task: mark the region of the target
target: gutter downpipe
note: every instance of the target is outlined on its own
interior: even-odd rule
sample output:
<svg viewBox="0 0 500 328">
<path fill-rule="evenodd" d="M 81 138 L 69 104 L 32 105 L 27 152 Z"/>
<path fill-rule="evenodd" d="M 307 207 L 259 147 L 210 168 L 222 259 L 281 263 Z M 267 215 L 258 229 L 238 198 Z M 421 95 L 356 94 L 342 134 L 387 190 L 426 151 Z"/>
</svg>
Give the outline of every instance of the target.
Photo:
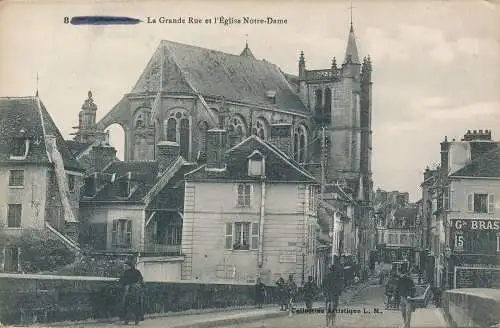
<svg viewBox="0 0 500 328">
<path fill-rule="evenodd" d="M 265 182 L 264 177 L 262 177 L 261 186 L 261 204 L 260 208 L 259 227 L 259 238 L 258 259 L 258 267 L 262 269 L 263 263 L 263 240 L 264 234 L 265 212 L 265 206 L 266 190 L 266 186 Z"/>
</svg>

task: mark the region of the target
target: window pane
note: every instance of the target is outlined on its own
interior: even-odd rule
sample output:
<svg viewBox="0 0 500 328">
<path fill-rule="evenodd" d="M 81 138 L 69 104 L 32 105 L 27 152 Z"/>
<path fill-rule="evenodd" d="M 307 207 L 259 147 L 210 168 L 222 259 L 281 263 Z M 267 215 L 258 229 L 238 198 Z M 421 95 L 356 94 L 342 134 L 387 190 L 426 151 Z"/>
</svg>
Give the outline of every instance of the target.
<svg viewBox="0 0 500 328">
<path fill-rule="evenodd" d="M 166 135 L 166 140 L 169 141 L 176 141 L 176 127 L 177 123 L 175 119 L 174 118 L 170 118 L 167 122 Z"/>
<path fill-rule="evenodd" d="M 250 223 L 243 223 L 242 226 L 243 230 L 242 243 L 242 248 L 245 249 L 249 249 L 249 241 Z"/>
<path fill-rule="evenodd" d="M 9 186 L 23 186 L 24 184 L 24 171 L 22 170 L 12 170 L 10 171 L 9 182 Z"/>
<path fill-rule="evenodd" d="M 227 223 L 226 226 L 226 235 L 232 235 L 232 225 L 231 223 Z"/>
<path fill-rule="evenodd" d="M 236 223 L 235 226 L 235 234 L 234 238 L 235 244 L 233 247 L 235 249 L 240 249 L 242 243 L 241 236 L 242 232 L 242 228 L 241 223 Z"/>
<path fill-rule="evenodd" d="M 487 213 L 488 207 L 488 198 L 487 194 L 474 194 L 474 212 L 477 213 Z"/>
</svg>

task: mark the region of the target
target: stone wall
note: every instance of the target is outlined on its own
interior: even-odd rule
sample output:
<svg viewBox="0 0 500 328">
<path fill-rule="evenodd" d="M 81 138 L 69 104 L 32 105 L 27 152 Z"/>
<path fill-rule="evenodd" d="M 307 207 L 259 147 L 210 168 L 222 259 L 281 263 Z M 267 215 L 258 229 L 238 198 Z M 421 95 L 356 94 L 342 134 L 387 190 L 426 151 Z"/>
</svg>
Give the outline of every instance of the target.
<svg viewBox="0 0 500 328">
<path fill-rule="evenodd" d="M 471 288 L 467 289 L 456 289 L 445 291 L 442 298 L 442 308 L 446 319 L 452 327 L 490 327 L 496 324 L 500 323 L 500 294 L 500 290 L 496 289 L 482 288 Z"/>
<path fill-rule="evenodd" d="M 0 274 L 0 321 L 4 324 L 15 324 L 21 322 L 21 310 L 28 314 L 33 309 L 38 309 L 38 313 L 47 311 L 47 320 L 39 320 L 49 322 L 74 321 L 101 318 L 113 318 L 118 316 L 121 292 L 116 278 L 60 276 Z M 205 283 L 194 281 L 181 281 L 168 283 L 146 282 L 144 308 L 146 314 L 157 314 L 195 309 L 222 308 L 238 306 L 253 305 L 255 288 L 253 284 L 235 284 L 231 282 L 219 283 Z M 266 303 L 277 303 L 277 291 L 275 286 L 267 286 Z"/>
</svg>

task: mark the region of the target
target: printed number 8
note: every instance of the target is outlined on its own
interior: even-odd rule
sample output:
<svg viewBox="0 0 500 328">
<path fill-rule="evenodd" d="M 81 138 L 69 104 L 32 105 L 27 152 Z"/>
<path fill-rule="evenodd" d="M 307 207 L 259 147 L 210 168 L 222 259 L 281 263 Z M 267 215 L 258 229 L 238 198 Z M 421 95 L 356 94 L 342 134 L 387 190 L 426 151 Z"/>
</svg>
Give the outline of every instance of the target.
<svg viewBox="0 0 500 328">
<path fill-rule="evenodd" d="M 64 17 L 64 23 L 67 24 L 69 23 L 69 17 Z"/>
</svg>

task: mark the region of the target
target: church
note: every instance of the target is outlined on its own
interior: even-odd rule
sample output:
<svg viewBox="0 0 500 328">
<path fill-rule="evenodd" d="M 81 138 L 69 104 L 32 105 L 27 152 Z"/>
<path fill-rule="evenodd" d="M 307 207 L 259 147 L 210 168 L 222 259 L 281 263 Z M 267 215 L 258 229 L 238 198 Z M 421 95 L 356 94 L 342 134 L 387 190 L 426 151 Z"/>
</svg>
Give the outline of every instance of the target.
<svg viewBox="0 0 500 328">
<path fill-rule="evenodd" d="M 371 207 L 372 187 L 371 159 L 372 145 L 371 115 L 372 107 L 372 63 L 369 55 L 360 60 L 353 26 L 351 22 L 344 58 L 340 64 L 333 57 L 331 67 L 318 70 L 307 70 L 305 52 L 299 54 L 297 75 L 285 73 L 277 65 L 256 57 L 247 43 L 240 54 L 233 54 L 165 40 L 161 42 L 134 86 L 100 121 L 96 121 L 97 107 L 90 92 L 79 115 L 79 123 L 72 145 L 82 162 L 98 164 L 102 169 L 87 170 L 87 180 L 94 190 L 82 202 L 95 208 L 99 186 L 123 179 L 133 181 L 134 172 L 120 169 L 115 172 L 105 162 L 116 162 L 114 152 L 106 147 L 108 137 L 105 131 L 111 124 L 118 124 L 124 129 L 124 167 L 141 167 L 138 177 L 147 174 L 147 167 L 158 164 L 164 167 L 144 190 L 144 195 L 162 185 L 178 188 L 183 183 L 181 175 L 188 174 L 190 168 L 208 166 L 210 161 L 231 161 L 227 156 L 250 138 L 256 138 L 276 148 L 275 152 L 284 155 L 295 170 L 307 172 L 321 187 L 322 194 L 327 195 L 339 187 L 350 195 L 357 208 L 351 217 L 356 228 L 352 236 L 359 246 L 359 253 L 363 259 L 370 248 L 363 241 L 369 234 L 366 229 Z M 147 223 L 160 220 L 171 221 L 171 214 L 165 213 L 165 219 L 154 213 L 156 209 L 145 203 L 140 216 Z M 224 151 L 212 147 L 210 136 L 215 131 L 224 131 Z M 331 214 L 317 220 L 324 234 L 328 235 Z M 148 234 L 130 227 L 128 234 L 138 237 L 138 247 L 145 242 L 140 240 Z M 183 220 L 182 206 L 175 211 L 177 219 Z M 106 161 L 98 158 L 97 153 L 106 153 Z M 173 246 L 180 247 L 180 238 L 174 239 Z M 110 233 L 110 228 L 103 228 L 101 234 Z M 162 178 L 161 172 L 171 176 L 176 178 Z M 126 204 L 127 198 L 119 197 L 121 203 Z M 165 158 L 169 164 L 161 163 Z M 89 236 L 96 234 L 90 230 Z"/>
<path fill-rule="evenodd" d="M 124 161 L 154 160 L 156 146 L 159 142 L 166 141 L 177 143 L 183 158 L 188 162 L 201 162 L 207 157 L 207 131 L 222 126 L 228 131 L 229 148 L 249 136 L 255 135 L 274 144 L 326 184 L 340 182 L 361 200 L 370 201 L 372 188 L 371 167 L 372 136 L 371 123 L 372 99 L 371 60 L 369 56 L 360 60 L 353 26 L 351 22 L 344 59 L 340 66 L 333 57 L 331 67 L 319 70 L 307 70 L 304 52 L 300 53 L 298 64 L 298 75 L 285 73 L 275 64 L 255 58 L 247 43 L 241 54 L 236 55 L 165 40 L 161 42 L 135 85 L 99 122 L 95 121 L 97 106 L 84 106 L 79 118 L 79 124 L 75 140 L 87 144 L 105 136 L 104 130 L 112 124 L 118 124 L 123 128 L 125 136 Z"/>
</svg>

